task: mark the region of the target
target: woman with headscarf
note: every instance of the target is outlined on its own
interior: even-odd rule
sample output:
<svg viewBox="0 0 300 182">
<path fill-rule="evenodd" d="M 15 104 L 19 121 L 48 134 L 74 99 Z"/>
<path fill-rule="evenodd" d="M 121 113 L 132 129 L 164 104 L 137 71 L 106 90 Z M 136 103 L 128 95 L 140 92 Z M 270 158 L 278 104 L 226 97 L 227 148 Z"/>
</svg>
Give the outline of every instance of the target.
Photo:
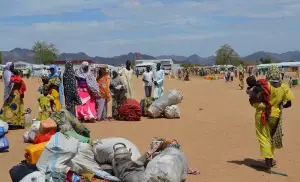
<svg viewBox="0 0 300 182">
<path fill-rule="evenodd" d="M 116 71 L 113 71 L 113 76 L 109 86 L 112 97 L 112 114 L 113 118 L 118 120 L 122 120 L 125 118 L 120 118 L 120 117 L 117 110 L 118 106 L 124 103 L 127 99 L 126 95 L 127 91 L 126 85 L 124 84 L 123 80 Z"/>
<path fill-rule="evenodd" d="M 267 172 L 271 172 L 271 168 L 276 164 L 274 160 L 274 150 L 282 148 L 282 109 L 291 107 L 291 101 L 294 97 L 294 96 L 289 87 L 282 83 L 280 70 L 275 66 L 271 66 L 267 75 L 267 80 L 263 79 L 257 81 L 263 86 L 264 92 L 264 102 L 260 102 L 252 103 L 252 106 L 257 109 L 255 115 L 256 135 L 260 145 L 261 156 L 264 158 L 267 166 Z"/>
<path fill-rule="evenodd" d="M 73 68 L 73 65 L 71 61 L 67 61 L 65 65 L 65 70 L 63 74 L 63 84 L 64 88 L 65 104 L 67 110 L 75 116 L 76 116 L 76 107 L 74 106 L 80 105 L 82 104 L 81 100 L 78 94 L 77 89 L 76 81 L 75 72 Z"/>
<path fill-rule="evenodd" d="M 89 69 L 89 63 L 85 61 L 84 60 L 81 65 L 80 69 L 76 70 L 75 73 L 78 85 L 78 89 L 77 91 L 81 100 L 82 104 L 81 105 L 77 105 L 76 108 L 77 116 L 79 120 L 90 121 L 94 122 L 93 121 L 97 118 L 96 105 L 96 98 L 100 98 L 100 93 L 98 84 L 95 77 Z"/>
<path fill-rule="evenodd" d="M 4 82 L 4 103 L 2 108 L 0 111 L 0 119 L 8 123 L 9 125 L 9 129 L 21 129 L 25 127 L 25 114 L 23 98 L 24 98 L 24 93 L 26 90 L 26 86 L 24 82 L 20 76 L 18 71 L 14 71 L 14 66 L 12 62 L 8 62 L 5 67 L 4 70 L 4 76 L 3 74 Z"/>
<path fill-rule="evenodd" d="M 241 64 L 238 66 L 238 70 L 239 76 L 238 74 L 239 78 L 239 83 L 240 81 L 239 86 L 241 89 L 242 91 L 244 88 L 244 74 L 245 74 L 243 66 Z"/>
<path fill-rule="evenodd" d="M 49 69 L 50 71 L 50 75 L 49 75 L 47 84 L 43 85 L 49 90 L 51 97 L 52 95 L 54 99 L 55 109 L 57 111 L 59 111 L 62 107 L 63 99 L 62 84 L 60 76 L 57 70 L 57 69 L 56 65 L 50 65 Z"/>
<path fill-rule="evenodd" d="M 108 74 L 105 69 L 106 68 L 100 68 L 98 74 L 97 81 L 99 86 L 100 92 L 101 97 L 97 100 L 98 104 L 98 113 L 97 117 L 99 121 L 103 120 L 107 120 L 107 105 L 110 100 L 109 82 Z"/>
</svg>

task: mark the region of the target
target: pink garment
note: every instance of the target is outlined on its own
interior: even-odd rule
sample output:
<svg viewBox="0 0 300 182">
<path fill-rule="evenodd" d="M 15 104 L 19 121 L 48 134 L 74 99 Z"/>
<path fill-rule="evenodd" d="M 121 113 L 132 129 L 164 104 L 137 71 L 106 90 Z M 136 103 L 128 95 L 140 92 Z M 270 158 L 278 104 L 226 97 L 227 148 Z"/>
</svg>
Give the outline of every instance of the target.
<svg viewBox="0 0 300 182">
<path fill-rule="evenodd" d="M 91 97 L 89 93 L 87 88 L 78 88 L 78 92 L 80 99 L 81 97 L 82 105 L 81 105 L 76 106 L 76 109 L 77 117 L 79 120 L 83 120 L 82 119 L 86 121 L 86 120 L 95 119 L 97 118 L 96 106 L 96 102 L 95 98 Z"/>
</svg>

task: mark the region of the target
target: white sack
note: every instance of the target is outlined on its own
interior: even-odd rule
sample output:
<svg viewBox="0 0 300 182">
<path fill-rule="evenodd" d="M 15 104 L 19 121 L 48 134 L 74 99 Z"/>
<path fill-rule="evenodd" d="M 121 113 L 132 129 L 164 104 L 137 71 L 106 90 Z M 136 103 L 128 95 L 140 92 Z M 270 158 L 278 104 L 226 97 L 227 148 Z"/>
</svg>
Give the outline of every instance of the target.
<svg viewBox="0 0 300 182">
<path fill-rule="evenodd" d="M 158 117 L 162 115 L 164 111 L 167 106 L 175 105 L 179 103 L 183 100 L 183 94 L 177 90 L 173 89 L 175 90 L 170 90 L 157 100 L 153 103 L 151 105 L 148 109 L 149 115 L 154 118 Z"/>
<path fill-rule="evenodd" d="M 69 137 L 59 132 L 56 133 L 56 134 L 52 136 L 50 140 L 45 147 L 36 165 L 38 169 L 42 172 L 46 173 L 48 166 L 51 171 L 58 171 L 60 172 L 65 171 L 65 172 L 71 168 L 66 165 L 66 164 L 70 163 L 71 159 L 74 158 L 77 153 L 79 144 L 79 140 L 73 137 Z"/>
<path fill-rule="evenodd" d="M 95 160 L 94 154 L 92 150 L 93 150 L 93 147 L 89 144 L 80 142 L 79 145 L 78 152 L 74 158 L 71 161 L 73 164 L 71 168 L 74 171 L 78 173 L 86 172 L 87 173 L 93 173 L 95 169 L 96 170 L 101 170 L 101 168 L 100 166 Z M 76 171 L 79 170 L 81 171 Z"/>
<path fill-rule="evenodd" d="M 124 143 L 127 147 L 128 150 L 131 149 L 132 155 L 132 157 L 131 157 L 133 161 L 137 160 L 141 155 L 138 149 L 135 144 L 128 140 L 123 138 L 105 138 L 107 139 L 98 140 L 94 141 L 93 152 L 95 155 L 95 160 L 101 164 L 112 164 L 112 160 L 114 155 L 113 146 L 117 143 Z"/>
<path fill-rule="evenodd" d="M 188 167 L 187 160 L 184 154 L 179 150 L 175 148 L 168 148 L 164 150 L 157 156 L 149 162 L 143 175 L 142 176 L 142 180 L 140 181 L 147 182 L 159 181 L 170 182 L 181 182 L 186 180 L 187 171 Z"/>
<path fill-rule="evenodd" d="M 20 182 L 45 182 L 45 174 L 39 171 L 34 171 L 36 172 L 33 172 L 25 176 Z"/>
<path fill-rule="evenodd" d="M 1 120 L 0 121 L 0 127 L 3 127 L 6 134 L 7 131 L 8 133 L 9 125 L 7 123 Z"/>
<path fill-rule="evenodd" d="M 178 106 L 176 105 L 170 105 L 172 106 L 167 106 L 164 111 L 164 116 L 169 119 L 180 118 L 180 110 Z"/>
</svg>

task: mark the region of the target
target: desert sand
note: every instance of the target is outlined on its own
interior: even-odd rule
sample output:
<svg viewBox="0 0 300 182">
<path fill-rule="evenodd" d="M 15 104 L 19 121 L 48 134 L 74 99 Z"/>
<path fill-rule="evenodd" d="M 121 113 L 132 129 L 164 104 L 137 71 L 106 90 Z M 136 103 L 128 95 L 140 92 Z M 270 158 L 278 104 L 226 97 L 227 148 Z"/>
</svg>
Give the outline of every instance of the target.
<svg viewBox="0 0 300 182">
<path fill-rule="evenodd" d="M 143 118 L 141 122 L 101 122 L 90 124 L 86 124 L 91 131 L 91 135 L 93 139 L 112 137 L 123 137 L 128 139 L 137 145 L 141 152 L 145 152 L 153 137 L 157 136 L 166 138 L 175 139 L 182 145 L 182 149 L 188 158 L 190 168 L 200 170 L 201 174 L 197 176 L 188 175 L 188 182 L 199 182 L 203 181 L 216 182 L 264 182 L 268 181 L 277 182 L 295 182 L 300 180 L 300 161 L 299 154 L 300 148 L 299 115 L 300 97 L 300 88 L 296 87 L 292 89 L 296 97 L 293 103 L 292 108 L 284 110 L 284 148 L 276 152 L 276 158 L 278 165 L 274 170 L 278 172 L 287 173 L 288 177 L 267 174 L 249 167 L 251 163 L 261 159 L 258 142 L 255 135 L 254 110 L 248 103 L 248 97 L 244 91 L 238 90 L 238 85 L 237 80 L 231 83 L 226 83 L 222 80 L 210 81 L 197 77 L 193 77 L 192 81 L 186 82 L 174 79 L 165 81 L 165 90 L 174 89 L 180 90 L 184 95 L 183 102 L 179 105 L 181 110 L 181 118 L 175 120 Z M 24 159 L 24 147 L 29 144 L 24 144 L 22 135 L 26 130 L 20 130 L 16 131 L 10 131 L 7 135 L 11 149 L 6 153 L 0 153 L 0 182 L 10 182 L 9 169 Z M 25 79 L 28 90 L 25 96 L 25 105 L 33 110 L 32 117 L 37 116 L 38 104 L 37 100 L 38 94 L 36 90 L 40 84 L 35 77 L 28 80 Z M 138 100 L 142 99 L 144 95 L 141 78 L 135 79 L 135 87 Z M 3 100 L 3 83 L 0 83 L 0 103 L 2 106 Z"/>
</svg>

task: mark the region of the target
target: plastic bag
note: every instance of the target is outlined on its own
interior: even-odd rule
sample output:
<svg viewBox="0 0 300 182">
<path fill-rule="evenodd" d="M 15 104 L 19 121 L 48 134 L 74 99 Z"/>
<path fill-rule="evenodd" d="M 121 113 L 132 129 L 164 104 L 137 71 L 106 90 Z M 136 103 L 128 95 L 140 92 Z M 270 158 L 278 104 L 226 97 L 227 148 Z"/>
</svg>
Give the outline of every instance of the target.
<svg viewBox="0 0 300 182">
<path fill-rule="evenodd" d="M 164 111 L 167 106 L 175 105 L 179 103 L 183 100 L 183 94 L 177 90 L 169 90 L 169 91 L 157 100 L 148 108 L 148 112 L 150 116 L 151 117 L 155 118 L 160 116 L 162 115 Z"/>
<path fill-rule="evenodd" d="M 52 136 L 50 140 L 45 147 L 45 148 L 40 157 L 36 165 L 39 170 L 45 173 L 46 171 L 49 166 L 51 171 L 64 172 L 68 171 L 71 168 L 66 165 L 70 162 L 72 158 L 74 158 L 77 153 L 79 144 L 79 140 L 76 139 L 72 137 L 68 137 L 63 134 L 59 132 Z"/>
<path fill-rule="evenodd" d="M 87 143 L 81 143 L 80 141 L 79 145 L 78 152 L 74 158 L 72 159 L 72 163 L 78 167 L 75 168 L 71 167 L 73 171 L 77 172 L 78 174 L 79 172 L 93 173 L 94 171 L 95 170 L 100 170 L 101 168 L 97 162 L 95 161 L 94 156 L 92 149 L 93 149 L 91 145 Z M 76 168 L 77 168 L 80 167 L 79 169 L 82 169 L 82 171 L 76 171 Z"/>
<path fill-rule="evenodd" d="M 45 174 L 39 171 L 34 171 L 36 172 L 33 172 L 24 177 L 20 182 L 45 182 Z"/>
<path fill-rule="evenodd" d="M 98 140 L 94 141 L 93 150 L 94 155 L 95 154 L 95 160 L 101 164 L 112 164 L 112 160 L 114 156 L 114 152 L 113 147 L 116 143 L 124 143 L 127 147 L 127 149 L 131 149 L 132 154 L 131 159 L 135 161 L 136 160 L 141 156 L 141 155 L 138 149 L 135 144 L 128 140 L 123 138 L 105 138 L 107 139 Z"/>
<path fill-rule="evenodd" d="M 24 133 L 23 137 L 24 143 L 32 143 L 33 142 L 35 137 L 37 134 L 35 132 L 30 129 Z"/>
<path fill-rule="evenodd" d="M 140 181 L 147 182 L 181 182 L 186 180 L 186 178 L 188 167 L 187 160 L 184 154 L 179 150 L 175 148 L 168 148 L 164 150 L 157 156 L 149 162 L 143 175 L 142 176 L 142 180 Z"/>
<path fill-rule="evenodd" d="M 6 134 L 7 131 L 8 133 L 8 129 L 9 127 L 7 123 L 1 120 L 0 121 L 0 127 L 3 127 Z"/>
<path fill-rule="evenodd" d="M 172 106 L 167 106 L 164 111 L 164 116 L 169 119 L 180 118 L 180 110 L 178 106 L 176 105 L 170 105 Z"/>
</svg>

